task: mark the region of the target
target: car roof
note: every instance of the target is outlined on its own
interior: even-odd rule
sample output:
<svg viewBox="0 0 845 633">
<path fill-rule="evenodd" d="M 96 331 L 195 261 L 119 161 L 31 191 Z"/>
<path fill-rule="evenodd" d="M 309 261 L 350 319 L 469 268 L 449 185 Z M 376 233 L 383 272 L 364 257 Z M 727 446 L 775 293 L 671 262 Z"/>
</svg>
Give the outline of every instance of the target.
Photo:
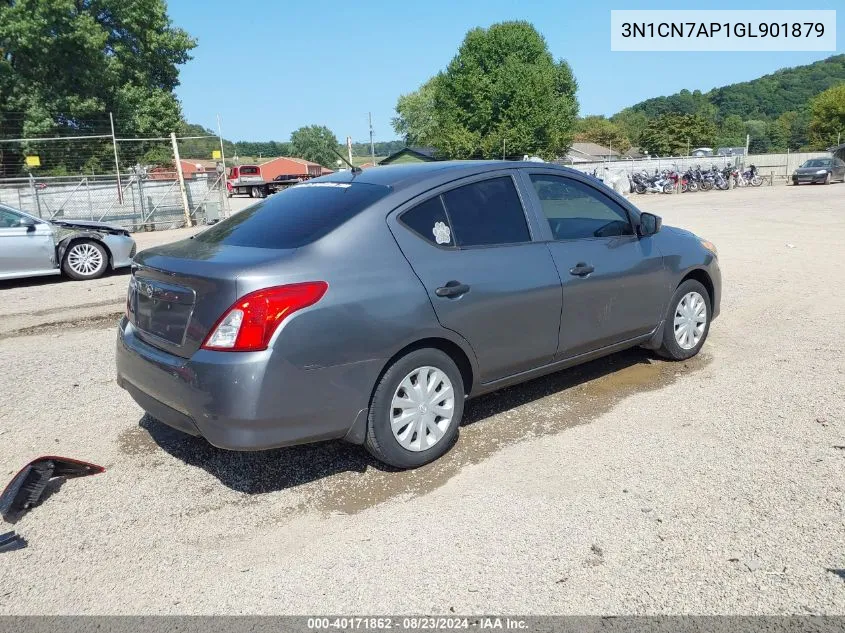
<svg viewBox="0 0 845 633">
<path fill-rule="evenodd" d="M 550 168 L 566 173 L 573 173 L 583 176 L 580 172 L 550 163 L 492 160 L 470 160 L 466 161 L 438 161 L 387 165 L 368 168 L 360 172 L 353 172 L 349 170 L 341 171 L 315 179 L 309 182 L 325 182 L 364 183 L 391 187 L 395 191 L 426 180 L 450 180 L 457 176 L 467 176 L 492 171 L 521 168 L 544 169 Z"/>
</svg>

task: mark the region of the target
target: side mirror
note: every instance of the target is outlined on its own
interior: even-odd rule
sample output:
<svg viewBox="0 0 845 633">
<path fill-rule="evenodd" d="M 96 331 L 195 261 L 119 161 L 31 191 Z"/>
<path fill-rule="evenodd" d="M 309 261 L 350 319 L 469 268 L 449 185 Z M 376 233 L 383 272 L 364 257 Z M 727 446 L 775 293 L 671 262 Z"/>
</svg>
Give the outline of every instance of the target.
<svg viewBox="0 0 845 633">
<path fill-rule="evenodd" d="M 640 214 L 640 222 L 638 226 L 638 236 L 643 237 L 650 236 L 656 234 L 660 229 L 662 224 L 662 220 L 660 217 L 650 213 L 644 212 Z"/>
<path fill-rule="evenodd" d="M 29 231 L 34 231 L 35 229 L 36 223 L 33 219 L 28 217 L 23 216 L 20 218 L 19 225 L 21 227 L 25 227 Z"/>
</svg>

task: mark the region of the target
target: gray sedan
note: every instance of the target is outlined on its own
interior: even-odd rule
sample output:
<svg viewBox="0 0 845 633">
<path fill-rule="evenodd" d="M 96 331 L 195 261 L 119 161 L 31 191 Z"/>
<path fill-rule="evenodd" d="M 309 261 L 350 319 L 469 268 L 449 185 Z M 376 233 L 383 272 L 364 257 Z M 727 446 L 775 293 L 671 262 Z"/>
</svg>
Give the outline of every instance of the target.
<svg viewBox="0 0 845 633">
<path fill-rule="evenodd" d="M 143 251 L 136 257 L 128 290 L 127 313 L 118 326 L 116 379 L 151 417 L 228 450 L 254 450 L 338 438 L 365 445 L 378 459 L 400 468 L 418 467 L 444 454 L 456 442 L 465 400 L 633 346 L 648 347 L 667 359 L 684 360 L 698 353 L 720 308 L 721 279 L 715 246 L 687 231 L 663 226 L 659 217 L 641 211 L 592 177 L 543 163 L 488 162 L 408 164 L 337 173 L 289 188 L 184 241 Z"/>
<path fill-rule="evenodd" d="M 65 219 L 49 221 L 32 216 L 25 212 L 0 204 L 0 279 L 8 279 L 59 274 L 63 271 L 68 277 L 78 280 L 94 279 L 103 275 L 107 270 L 129 266 L 137 248 L 126 229 L 104 223 Z"/>
</svg>

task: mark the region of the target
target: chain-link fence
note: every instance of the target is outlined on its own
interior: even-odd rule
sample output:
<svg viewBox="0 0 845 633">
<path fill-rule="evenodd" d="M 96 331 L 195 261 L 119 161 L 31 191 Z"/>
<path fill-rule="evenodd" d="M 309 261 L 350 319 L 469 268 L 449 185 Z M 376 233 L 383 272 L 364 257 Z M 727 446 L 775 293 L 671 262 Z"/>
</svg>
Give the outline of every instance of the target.
<svg viewBox="0 0 845 633">
<path fill-rule="evenodd" d="M 109 134 L 103 134 L 99 128 L 86 135 L 72 134 L 51 137 L 7 138 L 0 126 L 0 203 L 17 208 L 46 219 L 71 219 L 101 221 L 120 225 L 133 230 L 149 230 L 212 222 L 228 216 L 229 210 L 226 188 L 222 138 L 218 135 L 169 136 L 146 138 L 119 138 L 110 115 L 106 117 Z"/>
<path fill-rule="evenodd" d="M 151 230 L 184 226 L 187 222 L 177 174 L 173 172 L 157 172 L 152 176 L 148 174 L 124 175 L 118 188 L 117 178 L 113 176 L 22 178 L 0 180 L 0 203 L 20 209 L 38 217 L 50 220 L 65 219 L 91 220 L 117 224 L 133 230 Z M 204 224 L 221 219 L 225 213 L 225 182 L 223 174 L 211 173 L 184 180 L 190 224 Z"/>
</svg>

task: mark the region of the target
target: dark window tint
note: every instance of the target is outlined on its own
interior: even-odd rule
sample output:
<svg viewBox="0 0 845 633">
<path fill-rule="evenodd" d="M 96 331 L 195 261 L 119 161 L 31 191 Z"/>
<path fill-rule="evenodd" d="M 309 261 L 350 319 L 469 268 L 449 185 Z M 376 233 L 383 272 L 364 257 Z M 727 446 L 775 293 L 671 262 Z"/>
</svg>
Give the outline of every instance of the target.
<svg viewBox="0 0 845 633">
<path fill-rule="evenodd" d="M 454 238 L 459 246 L 471 246 L 530 242 L 530 236 L 521 202 L 510 176 L 476 182 L 444 193 L 443 197 L 454 234 Z"/>
<path fill-rule="evenodd" d="M 217 224 L 196 236 L 199 241 L 225 245 L 280 249 L 300 247 L 324 236 L 390 192 L 389 187 L 359 183 L 332 183 L 326 182 L 298 185 L 285 190 Z"/>
<path fill-rule="evenodd" d="M 252 166 L 245 166 L 240 168 L 240 175 L 259 175 L 260 171 L 258 167 Z"/>
<path fill-rule="evenodd" d="M 540 199 L 543 212 L 549 223 L 554 239 L 559 240 L 632 235 L 633 231 L 626 212 L 622 207 L 594 188 L 571 179 L 557 176 L 535 174 L 530 176 L 533 185 Z"/>
<path fill-rule="evenodd" d="M 441 198 L 437 196 L 403 213 L 400 218 L 401 222 L 432 244 L 446 247 L 454 245 L 451 234 L 451 228 L 443 206 Z"/>
</svg>

